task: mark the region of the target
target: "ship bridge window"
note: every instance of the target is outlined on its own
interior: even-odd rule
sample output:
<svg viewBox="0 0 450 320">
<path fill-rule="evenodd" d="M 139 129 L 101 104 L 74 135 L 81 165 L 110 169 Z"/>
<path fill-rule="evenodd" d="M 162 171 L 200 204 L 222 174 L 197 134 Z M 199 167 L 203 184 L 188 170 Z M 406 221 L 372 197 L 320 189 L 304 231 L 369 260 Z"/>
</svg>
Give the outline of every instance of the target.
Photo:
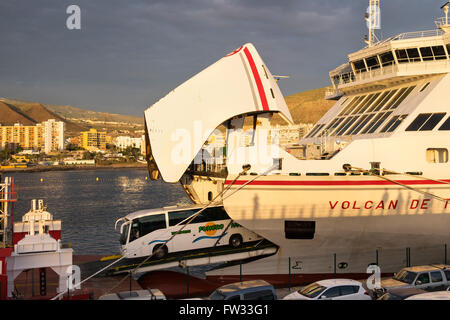
<svg viewBox="0 0 450 320">
<path fill-rule="evenodd" d="M 438 113 L 434 114 L 428 113 L 424 113 L 426 114 L 419 114 L 416 118 L 406 129 L 406 131 L 429 131 L 433 130 L 436 125 L 440 122 L 445 115 L 447 113 Z"/>
<path fill-rule="evenodd" d="M 367 67 L 370 69 L 368 70 L 372 70 L 380 68 L 380 64 L 378 58 L 378 56 L 373 56 L 365 59 L 366 61 Z"/>
<path fill-rule="evenodd" d="M 447 58 L 444 47 L 442 46 L 434 46 L 432 47 L 421 47 L 420 50 L 422 57 L 424 61 L 434 60 L 438 60 L 447 59 Z"/>
<path fill-rule="evenodd" d="M 396 53 L 397 59 L 399 63 L 417 62 L 421 61 L 418 49 L 416 48 L 411 48 L 407 49 L 399 49 L 395 51 Z"/>
<path fill-rule="evenodd" d="M 354 67 L 357 73 L 364 72 L 366 72 L 367 71 L 366 66 L 364 62 L 364 60 L 360 60 L 353 62 Z"/>
<path fill-rule="evenodd" d="M 394 64 L 394 57 L 392 52 L 390 51 L 383 53 L 379 56 L 383 67 L 386 66 Z"/>
<path fill-rule="evenodd" d="M 426 151 L 426 158 L 427 162 L 432 163 L 447 163 L 448 161 L 448 149 L 444 148 L 428 148 Z"/>
<path fill-rule="evenodd" d="M 402 122 L 408 115 L 396 115 L 398 116 L 393 116 L 386 126 L 380 131 L 381 133 L 388 132 L 393 132 Z"/>
</svg>

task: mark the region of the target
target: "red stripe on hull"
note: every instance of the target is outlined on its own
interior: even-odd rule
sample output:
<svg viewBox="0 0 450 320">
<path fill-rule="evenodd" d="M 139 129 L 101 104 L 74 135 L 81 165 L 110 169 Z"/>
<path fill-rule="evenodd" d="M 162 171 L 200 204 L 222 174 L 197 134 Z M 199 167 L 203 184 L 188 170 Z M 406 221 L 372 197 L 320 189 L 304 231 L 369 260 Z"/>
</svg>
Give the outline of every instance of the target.
<svg viewBox="0 0 450 320">
<path fill-rule="evenodd" d="M 398 185 L 392 182 L 384 180 L 376 180 L 354 181 L 300 181 L 259 181 L 254 181 L 248 184 L 250 185 L 261 186 L 350 186 L 373 185 Z M 444 182 L 438 182 L 430 180 L 394 180 L 398 183 L 406 185 L 441 185 L 445 182 L 450 182 L 450 180 L 441 180 Z M 248 182 L 244 180 L 239 180 L 235 182 L 234 181 L 233 185 L 242 185 Z M 232 183 L 232 180 L 226 180 L 224 184 L 228 185 Z"/>
<path fill-rule="evenodd" d="M 268 111 L 269 111 L 269 108 L 266 96 L 263 85 L 254 61 L 252 56 L 251 56 L 250 52 L 247 47 L 243 50 L 248 60 L 255 80 L 259 94 L 260 97 L 263 110 Z"/>
</svg>

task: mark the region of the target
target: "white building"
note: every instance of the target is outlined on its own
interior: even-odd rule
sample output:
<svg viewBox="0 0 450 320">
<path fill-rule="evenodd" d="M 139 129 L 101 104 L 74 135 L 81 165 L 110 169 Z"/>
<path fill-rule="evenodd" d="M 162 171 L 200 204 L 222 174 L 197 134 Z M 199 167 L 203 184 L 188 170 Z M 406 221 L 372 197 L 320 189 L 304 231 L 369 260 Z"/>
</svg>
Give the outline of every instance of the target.
<svg viewBox="0 0 450 320">
<path fill-rule="evenodd" d="M 142 140 L 142 136 L 141 138 L 133 138 L 129 136 L 118 136 L 115 140 L 115 145 L 120 149 L 125 149 L 129 147 L 133 147 L 136 148 L 141 149 Z"/>
<path fill-rule="evenodd" d="M 42 125 L 44 128 L 44 150 L 46 154 L 52 151 L 57 151 L 64 150 L 65 132 L 65 123 L 61 121 L 55 121 L 55 119 L 50 119 L 42 123 Z"/>
</svg>

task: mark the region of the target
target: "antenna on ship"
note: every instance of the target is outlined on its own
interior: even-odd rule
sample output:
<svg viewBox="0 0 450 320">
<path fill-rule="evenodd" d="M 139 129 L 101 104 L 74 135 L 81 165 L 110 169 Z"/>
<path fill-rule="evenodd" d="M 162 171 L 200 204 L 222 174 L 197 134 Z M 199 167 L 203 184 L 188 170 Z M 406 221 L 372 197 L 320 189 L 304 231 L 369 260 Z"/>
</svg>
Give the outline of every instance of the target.
<svg viewBox="0 0 450 320">
<path fill-rule="evenodd" d="M 441 10 L 442 8 L 445 14 L 445 17 L 440 18 L 435 22 L 437 27 L 441 29 L 445 32 L 449 32 L 450 31 L 449 16 L 449 9 L 450 1 L 448 1 L 443 5 L 441 6 Z"/>
<path fill-rule="evenodd" d="M 369 30 L 369 34 L 365 36 L 364 40 L 369 47 L 373 46 L 375 42 L 379 41 L 377 37 L 376 38 L 375 30 L 381 28 L 380 13 L 380 0 L 369 0 L 369 6 L 367 9 L 365 16 L 366 23 Z"/>
</svg>

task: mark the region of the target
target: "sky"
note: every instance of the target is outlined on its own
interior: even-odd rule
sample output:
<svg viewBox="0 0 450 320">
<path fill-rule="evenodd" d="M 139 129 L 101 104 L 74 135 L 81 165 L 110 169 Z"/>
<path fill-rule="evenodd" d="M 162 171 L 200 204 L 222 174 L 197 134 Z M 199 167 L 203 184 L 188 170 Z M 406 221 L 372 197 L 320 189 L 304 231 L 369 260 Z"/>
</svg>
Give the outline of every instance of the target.
<svg viewBox="0 0 450 320">
<path fill-rule="evenodd" d="M 253 43 L 273 75 L 289 75 L 290 79 L 280 80 L 279 85 L 285 97 L 298 92 L 331 85 L 327 72 L 348 61 L 346 55 L 365 46 L 363 38 L 367 31 L 364 16 L 369 0 L 184 0 L 145 1 L 141 0 L 38 0 L 0 1 L 0 96 L 44 103 L 67 105 L 99 111 L 139 116 L 143 116 L 144 110 L 191 77 L 235 49 L 248 42 Z M 383 38 L 404 32 L 435 29 L 434 20 L 443 15 L 440 7 L 445 0 L 381 0 L 381 27 L 377 34 Z M 67 29 L 67 20 L 72 21 L 72 13 L 65 13 L 70 4 L 80 7 L 80 29 Z"/>
</svg>

